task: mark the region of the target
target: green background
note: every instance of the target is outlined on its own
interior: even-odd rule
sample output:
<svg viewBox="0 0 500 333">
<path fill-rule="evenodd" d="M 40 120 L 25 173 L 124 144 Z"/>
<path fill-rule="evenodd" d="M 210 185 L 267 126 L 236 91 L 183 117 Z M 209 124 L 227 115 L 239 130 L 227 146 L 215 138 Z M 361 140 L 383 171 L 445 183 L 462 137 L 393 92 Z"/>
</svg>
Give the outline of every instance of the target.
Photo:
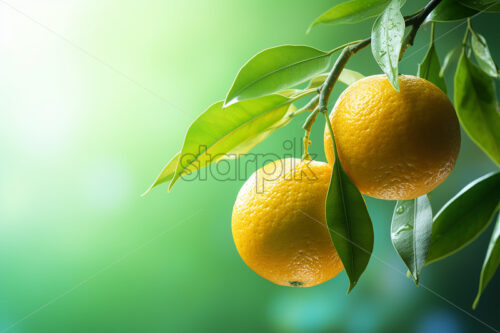
<svg viewBox="0 0 500 333">
<path fill-rule="evenodd" d="M 308 36 L 304 33 L 310 22 L 335 2 L 328 0 L 306 1 L 232 1 L 228 0 L 152 1 L 0 1 L 0 332 L 324 332 L 332 330 L 346 332 L 447 332 L 485 331 L 489 330 L 457 306 L 500 330 L 500 273 L 492 280 L 475 313 L 471 309 L 491 228 L 474 243 L 454 256 L 425 268 L 419 288 L 415 287 L 390 242 L 390 223 L 394 202 L 366 199 L 375 227 L 375 247 L 373 256 L 356 289 L 346 297 L 348 283 L 345 273 L 315 288 L 292 288 L 275 286 L 252 272 L 241 260 L 233 244 L 230 225 L 232 206 L 243 181 L 260 165 L 253 165 L 235 181 L 221 181 L 215 174 L 202 181 L 180 181 L 169 194 L 165 185 L 140 198 L 164 164 L 179 150 L 188 124 L 212 102 L 223 99 L 242 63 L 262 49 L 281 44 L 308 44 L 324 50 L 369 35 L 372 20 L 356 25 L 315 28 Z M 463 134 L 461 154 L 454 172 L 431 196 L 435 212 L 465 184 L 497 167 Z M 256 148 L 254 153 L 300 156 L 303 116 Z M 489 40 L 492 53 L 500 62 L 498 16 L 483 13 L 473 20 L 473 26 Z M 428 25 L 419 32 L 416 45 L 408 50 L 400 67 L 402 73 L 414 74 L 426 50 L 429 32 Z M 465 25 L 451 23 L 437 25 L 437 49 L 441 57 L 461 40 Z M 368 48 L 352 58 L 347 67 L 368 75 L 380 72 Z M 322 121 L 313 128 L 311 151 L 322 161 Z M 421 7 L 423 1 L 407 1 L 404 15 Z M 287 150 L 287 139 L 296 143 L 296 151 Z M 451 70 L 446 77 L 451 91 Z M 344 88 L 338 85 L 333 98 Z"/>
</svg>

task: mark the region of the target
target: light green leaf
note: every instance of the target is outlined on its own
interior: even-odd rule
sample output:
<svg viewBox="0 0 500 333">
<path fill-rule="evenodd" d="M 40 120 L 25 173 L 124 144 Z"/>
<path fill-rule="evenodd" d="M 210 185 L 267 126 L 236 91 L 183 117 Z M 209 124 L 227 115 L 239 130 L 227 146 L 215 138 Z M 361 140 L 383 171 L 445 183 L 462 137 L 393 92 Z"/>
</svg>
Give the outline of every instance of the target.
<svg viewBox="0 0 500 333">
<path fill-rule="evenodd" d="M 425 56 L 423 61 L 419 64 L 418 69 L 418 76 L 427 80 L 433 83 L 438 87 L 446 94 L 447 90 L 445 81 L 439 74 L 441 68 L 440 65 L 438 56 L 433 42 L 432 40 L 426 55 Z"/>
<path fill-rule="evenodd" d="M 302 94 L 302 90 L 296 89 L 286 89 L 288 90 L 283 90 L 276 93 L 277 94 L 287 97 L 291 98 L 300 94 L 301 92 Z"/>
<path fill-rule="evenodd" d="M 498 78 L 498 73 L 496 65 L 492 57 L 485 39 L 483 36 L 474 31 L 473 30 L 471 38 L 471 42 L 472 50 L 479 66 L 485 73 L 494 78 Z"/>
<path fill-rule="evenodd" d="M 460 54 L 460 46 L 457 46 L 448 52 L 445 57 L 443 64 L 439 73 L 439 76 L 442 77 L 444 76 L 444 73 L 454 59 L 458 58 L 458 57 Z"/>
<path fill-rule="evenodd" d="M 357 23 L 372 17 L 378 16 L 386 7 L 390 0 L 350 0 L 334 6 L 317 18 L 311 25 L 308 30 L 308 32 L 315 26 L 319 24 L 336 25 Z"/>
<path fill-rule="evenodd" d="M 421 271 L 425 264 L 431 240 L 432 228 L 433 221 L 432 216 L 432 209 L 427 195 L 424 195 L 411 200 L 397 201 L 392 219 L 391 230 L 391 238 L 394 247 L 408 268 L 414 281 L 418 286 Z"/>
<path fill-rule="evenodd" d="M 456 0 L 443 0 L 427 17 L 425 21 L 427 22 L 431 21 L 438 22 L 444 22 L 461 20 L 472 16 L 478 13 L 478 11 L 465 6 L 460 3 Z"/>
<path fill-rule="evenodd" d="M 455 86 L 454 97 L 455 107 L 461 124 L 471 139 L 495 162 L 500 166 L 500 115 L 496 98 L 493 79 L 486 74 L 466 56 L 465 51 L 462 52 L 455 76 L 454 84 Z"/>
<path fill-rule="evenodd" d="M 311 47 L 306 46 L 288 45 L 284 45 L 267 49 L 259 53 L 248 61 L 240 70 L 235 79 L 226 97 L 224 107 L 236 102 L 255 98 L 274 93 L 294 86 L 308 80 L 317 74 L 322 72 L 329 66 L 331 53 L 321 51 Z"/>
<path fill-rule="evenodd" d="M 467 7 L 483 12 L 500 12 L 500 1 L 498 0 L 458 0 L 461 4 Z"/>
<path fill-rule="evenodd" d="M 475 309 L 479 301 L 481 295 L 484 290 L 494 275 L 497 269 L 500 264 L 500 215 L 499 215 L 490 241 L 486 255 L 481 272 L 480 278 L 479 289 L 477 295 L 473 304 L 473 309 Z"/>
<path fill-rule="evenodd" d="M 499 207 L 500 201 L 500 172 L 486 175 L 470 183 L 444 205 L 434 218 L 430 249 L 427 258 L 427 264 L 440 260 L 460 250 L 471 242 L 485 230 L 493 218 Z"/>
<path fill-rule="evenodd" d="M 352 181 L 345 172 L 339 160 L 336 149 L 334 149 L 335 157 L 335 161 L 333 166 L 331 180 L 326 201 L 326 220 L 333 243 L 343 264 L 349 279 L 349 284 L 348 293 L 354 288 L 365 269 L 369 261 L 373 248 L 374 239 L 373 226 L 363 197 Z M 326 116 L 328 122 L 328 116 Z"/>
<path fill-rule="evenodd" d="M 153 183 L 142 195 L 143 196 L 147 194 L 153 188 L 157 186 L 165 183 L 171 180 L 174 176 L 177 165 L 179 159 L 180 153 L 177 153 L 167 164 L 162 170 Z"/>
<path fill-rule="evenodd" d="M 348 86 L 361 79 L 365 77 L 365 76 L 358 72 L 344 68 L 341 73 L 338 79 L 339 82 L 343 83 Z M 328 75 L 328 73 L 324 73 L 317 76 L 312 79 L 308 86 L 308 89 L 317 88 L 321 86 L 324 82 L 326 79 Z"/>
<path fill-rule="evenodd" d="M 400 52 L 403 41 L 405 29 L 405 24 L 404 19 L 400 11 L 400 0 L 391 0 L 389 4 L 384 11 L 376 20 L 373 26 L 371 35 L 372 41 L 371 45 L 374 58 L 388 78 L 395 90 L 399 92 L 398 73 L 398 64 Z"/>
<path fill-rule="evenodd" d="M 291 119 L 291 113 L 296 109 L 290 104 L 295 100 L 276 94 L 232 104 L 224 109 L 222 101 L 213 104 L 192 123 L 187 132 L 176 169 L 175 173 L 169 185 L 169 190 L 180 177 L 209 165 L 222 159 L 228 158 L 228 154 L 245 154 L 277 129 L 287 124 Z M 231 158 L 236 156 L 229 156 Z"/>
</svg>

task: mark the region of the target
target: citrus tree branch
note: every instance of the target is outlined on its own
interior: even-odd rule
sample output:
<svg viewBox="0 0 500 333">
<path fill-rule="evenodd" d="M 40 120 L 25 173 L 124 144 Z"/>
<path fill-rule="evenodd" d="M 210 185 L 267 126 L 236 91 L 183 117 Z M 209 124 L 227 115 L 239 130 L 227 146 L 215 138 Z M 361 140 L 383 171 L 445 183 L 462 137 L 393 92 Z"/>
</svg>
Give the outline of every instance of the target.
<svg viewBox="0 0 500 333">
<path fill-rule="evenodd" d="M 370 44 L 371 42 L 371 38 L 367 38 L 355 44 L 350 45 L 344 48 L 335 63 L 327 78 L 321 88 L 319 102 L 319 112 L 326 113 L 328 112 L 328 100 L 332 90 L 340 75 L 340 74 L 351 56 Z M 425 19 L 436 7 L 442 0 L 431 0 L 420 12 L 407 18 L 405 21 L 405 26 L 412 26 L 412 28 L 405 40 L 401 53 L 406 49 L 405 45 L 412 45 L 416 34 Z"/>
<path fill-rule="evenodd" d="M 421 12 L 405 21 L 406 27 L 411 25 L 411 29 L 404 41 L 402 47 L 400 54 L 400 59 L 402 58 L 403 54 L 408 47 L 408 46 L 413 45 L 415 37 L 420 27 L 423 23 L 430 12 L 432 12 L 441 1 L 442 0 L 431 0 L 424 8 Z"/>
</svg>

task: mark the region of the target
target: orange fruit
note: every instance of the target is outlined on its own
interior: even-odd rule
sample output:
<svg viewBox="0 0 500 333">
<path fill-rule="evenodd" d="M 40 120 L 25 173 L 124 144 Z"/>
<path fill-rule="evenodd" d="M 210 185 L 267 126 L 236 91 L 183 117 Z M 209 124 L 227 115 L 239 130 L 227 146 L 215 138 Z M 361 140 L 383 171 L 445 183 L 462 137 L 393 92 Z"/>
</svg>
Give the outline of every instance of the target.
<svg viewBox="0 0 500 333">
<path fill-rule="evenodd" d="M 248 179 L 239 192 L 232 212 L 232 233 L 237 250 L 246 264 L 259 275 L 278 285 L 307 287 L 316 285 L 331 279 L 344 269 L 333 244 L 326 224 L 325 213 L 325 202 L 331 175 L 331 168 L 327 163 L 294 159 L 282 159 L 269 164 L 258 170 Z"/>
<path fill-rule="evenodd" d="M 361 192 L 372 197 L 389 200 L 405 200 L 415 198 L 431 191 L 445 180 L 454 167 L 460 148 L 460 130 L 458 120 L 452 104 L 446 95 L 437 87 L 427 80 L 409 75 L 399 75 L 400 93 L 396 92 L 389 82 L 385 75 L 373 75 L 357 81 L 346 89 L 338 99 L 330 116 L 339 158 L 345 171 Z M 329 131 L 325 127 L 324 142 L 325 151 L 329 164 L 333 163 L 334 157 L 332 143 Z"/>
</svg>

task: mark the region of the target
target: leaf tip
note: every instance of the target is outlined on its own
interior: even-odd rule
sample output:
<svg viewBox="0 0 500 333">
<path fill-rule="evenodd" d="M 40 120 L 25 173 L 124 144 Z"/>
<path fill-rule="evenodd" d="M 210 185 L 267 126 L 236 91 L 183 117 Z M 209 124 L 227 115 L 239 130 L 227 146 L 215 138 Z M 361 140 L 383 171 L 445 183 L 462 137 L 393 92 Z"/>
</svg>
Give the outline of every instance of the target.
<svg viewBox="0 0 500 333">
<path fill-rule="evenodd" d="M 158 177 L 140 196 L 143 197 L 147 195 L 152 189 L 158 185 L 158 178 L 161 176 L 158 176 Z"/>
<path fill-rule="evenodd" d="M 357 283 L 357 280 L 353 281 L 350 280 L 349 282 L 349 286 L 347 291 L 346 294 L 347 295 L 353 290 Z"/>
<path fill-rule="evenodd" d="M 419 276 L 412 276 L 413 278 L 413 280 L 416 286 L 418 287 L 419 285 Z"/>
<path fill-rule="evenodd" d="M 312 29 L 315 25 L 314 21 L 306 30 L 305 34 L 308 35 L 311 31 Z"/>
<path fill-rule="evenodd" d="M 476 310 L 476 308 L 479 302 L 480 296 L 480 294 L 478 294 L 475 299 L 472 305 L 472 309 L 475 310 Z"/>
<path fill-rule="evenodd" d="M 222 109 L 224 109 L 238 102 L 239 102 L 238 97 L 233 97 L 229 95 L 228 95 L 224 101 L 222 107 Z"/>
<path fill-rule="evenodd" d="M 178 175 L 175 175 L 170 182 L 168 188 L 168 192 L 171 192 L 172 189 L 174 184 L 176 183 L 179 178 Z"/>
<path fill-rule="evenodd" d="M 147 190 L 140 195 L 140 197 L 143 197 L 147 195 L 153 187 L 153 185 L 151 185 Z"/>
</svg>

